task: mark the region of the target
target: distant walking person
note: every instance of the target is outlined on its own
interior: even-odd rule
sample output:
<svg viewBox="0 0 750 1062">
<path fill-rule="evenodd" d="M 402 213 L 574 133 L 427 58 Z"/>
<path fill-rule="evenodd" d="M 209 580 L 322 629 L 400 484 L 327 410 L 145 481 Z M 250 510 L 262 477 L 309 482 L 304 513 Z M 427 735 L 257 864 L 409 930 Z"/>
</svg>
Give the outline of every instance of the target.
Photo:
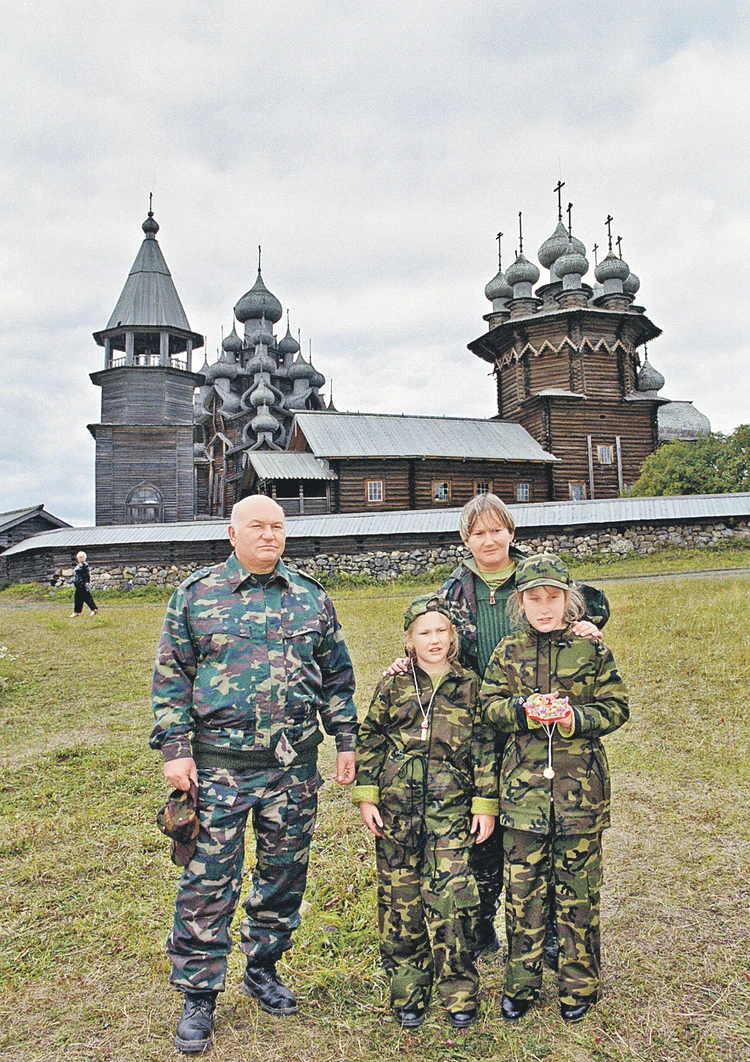
<svg viewBox="0 0 750 1062">
<path fill-rule="evenodd" d="M 88 605 L 92 615 L 96 615 L 98 610 L 91 592 L 90 570 L 87 561 L 87 554 L 83 551 L 79 551 L 76 556 L 77 564 L 74 570 L 73 580 L 74 592 L 74 610 L 70 618 L 76 618 L 81 615 L 84 603 Z"/>
</svg>

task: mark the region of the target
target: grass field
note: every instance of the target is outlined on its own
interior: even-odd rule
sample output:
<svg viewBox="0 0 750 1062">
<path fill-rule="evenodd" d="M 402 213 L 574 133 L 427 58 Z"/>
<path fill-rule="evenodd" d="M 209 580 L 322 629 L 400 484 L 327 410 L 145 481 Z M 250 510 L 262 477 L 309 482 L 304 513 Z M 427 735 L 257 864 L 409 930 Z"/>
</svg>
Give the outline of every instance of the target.
<svg viewBox="0 0 750 1062">
<path fill-rule="evenodd" d="M 283 1059 L 288 1062 L 490 1059 L 502 1062 L 710 1062 L 750 1061 L 750 966 L 748 954 L 750 758 L 748 754 L 747 705 L 750 682 L 750 575 L 608 583 L 614 617 L 606 634 L 631 689 L 632 720 L 607 742 L 613 777 L 613 827 L 605 837 L 606 881 L 603 899 L 604 999 L 581 1026 L 567 1028 L 560 1019 L 549 974 L 538 1007 L 510 1028 L 498 1019 L 503 964 L 498 957 L 482 963 L 481 1022 L 466 1034 L 451 1033 L 438 1005 L 416 1033 L 399 1032 L 388 1012 L 386 983 L 377 958 L 373 849 L 346 792 L 329 782 L 323 790 L 305 917 L 283 972 L 300 997 L 300 1016 L 282 1021 L 268 1017 L 238 991 L 243 959 L 237 951 L 230 958 L 230 986 L 220 1001 L 213 1058 L 218 1062 Z M 171 1043 L 180 1000 L 166 985 L 168 970 L 163 948 L 178 877 L 153 819 L 165 789 L 158 760 L 145 745 L 151 723 L 147 689 L 163 604 L 111 602 L 97 619 L 68 620 L 69 602 L 35 601 L 11 593 L 0 595 L 0 876 L 4 903 L 0 913 L 0 1057 L 11 1062 L 121 1062 L 177 1059 Z M 371 589 L 334 594 L 356 666 L 363 709 L 382 666 L 399 649 L 400 614 L 415 591 Z M 322 772 L 330 777 L 331 749 L 326 747 Z"/>
</svg>

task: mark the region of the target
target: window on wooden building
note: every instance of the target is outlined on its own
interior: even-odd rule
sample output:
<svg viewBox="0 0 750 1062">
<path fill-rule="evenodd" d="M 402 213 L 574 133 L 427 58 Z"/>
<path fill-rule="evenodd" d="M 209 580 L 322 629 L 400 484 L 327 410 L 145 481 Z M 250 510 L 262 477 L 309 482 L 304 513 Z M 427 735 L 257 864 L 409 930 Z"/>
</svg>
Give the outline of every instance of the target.
<svg viewBox="0 0 750 1062">
<path fill-rule="evenodd" d="M 516 485 L 516 502 L 528 502 L 530 499 L 530 484 L 527 482 L 518 482 Z"/>
<path fill-rule="evenodd" d="M 127 497 L 127 518 L 129 523 L 143 524 L 148 523 L 158 523 L 162 521 L 163 504 L 161 492 L 152 485 L 142 484 L 132 490 Z"/>
<path fill-rule="evenodd" d="M 384 484 L 382 480 L 366 480 L 366 494 L 368 503 L 373 503 L 382 502 L 384 499 Z"/>
<path fill-rule="evenodd" d="M 586 500 L 586 484 L 581 482 L 569 482 L 569 493 L 571 500 L 578 501 Z"/>
<path fill-rule="evenodd" d="M 449 481 L 433 481 L 433 501 L 444 502 L 450 501 L 451 492 Z"/>
<path fill-rule="evenodd" d="M 601 465 L 609 465 L 613 463 L 613 447 L 610 445 L 600 445 L 597 447 L 598 455 L 598 460 Z"/>
<path fill-rule="evenodd" d="M 475 481 L 475 495 L 479 495 L 483 494 L 492 493 L 493 486 L 492 481 Z"/>
</svg>

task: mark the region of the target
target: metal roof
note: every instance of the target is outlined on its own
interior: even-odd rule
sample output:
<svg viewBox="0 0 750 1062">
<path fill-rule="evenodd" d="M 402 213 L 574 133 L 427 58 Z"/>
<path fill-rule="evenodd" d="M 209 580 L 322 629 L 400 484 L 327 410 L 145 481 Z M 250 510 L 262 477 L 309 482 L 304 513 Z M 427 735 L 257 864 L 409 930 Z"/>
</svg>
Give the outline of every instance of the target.
<svg viewBox="0 0 750 1062">
<path fill-rule="evenodd" d="M 44 510 L 44 505 L 33 506 L 1 513 L 0 514 L 0 532 L 17 525 L 34 516 L 41 516 L 51 524 L 58 527 L 68 527 L 71 525 L 49 513 Z"/>
<path fill-rule="evenodd" d="M 462 418 L 405 416 L 359 413 L 304 412 L 296 414 L 295 423 L 316 455 L 329 458 L 360 457 L 432 457 L 466 459 L 543 462 L 550 463 L 557 460 L 553 455 L 544 451 L 521 425 L 504 421 Z"/>
<path fill-rule="evenodd" d="M 187 318 L 159 245 L 152 233 L 147 233 L 105 331 L 120 327 L 147 326 L 175 328 L 191 332 Z"/>
<path fill-rule="evenodd" d="M 316 457 L 309 453 L 284 451 L 277 452 L 265 451 L 255 451 L 248 454 L 249 462 L 260 479 L 272 480 L 293 479 L 316 480 L 334 480 L 338 478 L 325 459 Z"/>
<path fill-rule="evenodd" d="M 750 493 L 606 499 L 599 500 L 516 504 L 509 507 L 520 529 L 622 524 L 635 525 L 661 521 L 750 516 Z M 287 537 L 292 538 L 333 539 L 337 538 L 458 532 L 461 508 L 436 510 L 418 510 L 355 514 L 331 514 L 287 518 Z M 3 556 L 34 550 L 168 542 L 204 542 L 222 540 L 227 537 L 227 520 L 151 525 L 128 525 L 68 528 L 38 534 L 6 550 Z"/>
</svg>

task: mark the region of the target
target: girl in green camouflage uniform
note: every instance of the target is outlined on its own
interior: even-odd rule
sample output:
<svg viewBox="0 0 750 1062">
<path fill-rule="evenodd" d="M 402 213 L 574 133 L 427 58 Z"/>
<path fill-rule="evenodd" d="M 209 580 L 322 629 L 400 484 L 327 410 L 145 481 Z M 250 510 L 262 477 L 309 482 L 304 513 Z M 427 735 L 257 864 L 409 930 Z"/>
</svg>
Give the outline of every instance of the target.
<svg viewBox="0 0 750 1062">
<path fill-rule="evenodd" d="M 458 639 L 446 605 L 429 595 L 414 602 L 405 615 L 408 672 L 385 676 L 377 687 L 368 713 L 360 728 L 356 755 L 357 777 L 352 799 L 359 804 L 363 822 L 376 838 L 380 946 L 383 963 L 390 976 L 392 1003 L 401 1026 L 414 1028 L 422 1023 L 434 982 L 453 1027 L 465 1028 L 475 1020 L 477 1012 L 478 975 L 472 954 L 479 901 L 477 886 L 467 864 L 470 847 L 491 835 L 497 813 L 497 768 L 492 731 L 478 719 L 478 678 L 457 663 Z"/>
<path fill-rule="evenodd" d="M 515 603 L 526 625 L 500 642 L 489 661 L 481 694 L 484 717 L 505 740 L 500 776 L 500 822 L 504 829 L 506 920 L 509 952 L 501 1011 L 506 1020 L 521 1018 L 535 998 L 541 985 L 546 893 L 548 879 L 554 882 L 560 954 L 558 981 L 561 1015 L 567 1022 L 581 1020 L 600 995 L 599 893 L 602 876 L 601 832 L 609 825 L 610 786 L 607 759 L 600 738 L 621 726 L 629 717 L 626 692 L 610 650 L 603 643 L 575 635 L 570 627 L 584 609 L 564 563 L 549 553 L 520 560 L 515 575 Z M 559 694 L 561 721 L 544 725 L 529 716 L 535 712 L 530 700 L 537 694 Z"/>
</svg>

